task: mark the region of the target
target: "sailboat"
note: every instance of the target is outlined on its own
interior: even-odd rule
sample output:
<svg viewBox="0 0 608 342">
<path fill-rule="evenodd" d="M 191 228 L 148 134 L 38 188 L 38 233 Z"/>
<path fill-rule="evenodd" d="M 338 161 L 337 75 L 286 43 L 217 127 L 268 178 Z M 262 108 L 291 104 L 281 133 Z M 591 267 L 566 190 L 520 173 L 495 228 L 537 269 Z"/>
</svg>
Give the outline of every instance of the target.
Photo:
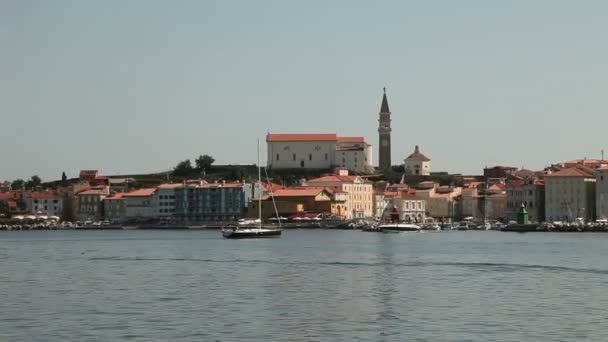
<svg viewBox="0 0 608 342">
<path fill-rule="evenodd" d="M 261 212 L 262 205 L 261 198 L 261 192 L 262 188 L 261 177 L 260 154 L 259 139 L 258 141 L 258 180 L 257 185 L 260 192 L 258 195 L 258 218 L 254 221 L 255 225 L 251 226 L 238 225 L 222 228 L 222 234 L 224 238 L 236 239 L 247 238 L 257 238 L 280 237 L 282 232 L 279 219 L 279 226 L 277 227 L 273 225 L 262 225 Z M 274 204 L 274 196 L 273 198 L 273 206 Z M 276 211 L 276 205 L 275 207 L 275 213 Z"/>
</svg>

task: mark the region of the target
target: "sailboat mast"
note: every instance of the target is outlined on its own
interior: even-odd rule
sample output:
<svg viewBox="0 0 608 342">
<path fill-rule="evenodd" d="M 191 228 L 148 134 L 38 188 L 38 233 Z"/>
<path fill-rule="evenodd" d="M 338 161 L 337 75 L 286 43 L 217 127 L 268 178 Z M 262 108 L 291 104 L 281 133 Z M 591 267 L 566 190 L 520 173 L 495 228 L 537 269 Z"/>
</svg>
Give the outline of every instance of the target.
<svg viewBox="0 0 608 342">
<path fill-rule="evenodd" d="M 257 150 L 258 156 L 257 154 L 258 162 L 257 160 L 258 166 L 258 186 L 259 190 L 258 197 L 258 228 L 262 229 L 261 228 L 262 207 L 261 209 L 262 202 L 261 200 L 262 194 L 261 171 L 260 156 L 260 146 L 259 137 L 257 140 Z"/>
</svg>

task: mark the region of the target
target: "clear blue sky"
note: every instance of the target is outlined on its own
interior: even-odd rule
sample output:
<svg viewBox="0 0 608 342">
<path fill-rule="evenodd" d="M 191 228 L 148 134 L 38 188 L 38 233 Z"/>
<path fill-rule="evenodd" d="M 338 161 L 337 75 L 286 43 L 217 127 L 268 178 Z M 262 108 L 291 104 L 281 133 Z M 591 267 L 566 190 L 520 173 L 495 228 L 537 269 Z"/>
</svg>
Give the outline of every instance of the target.
<svg viewBox="0 0 608 342">
<path fill-rule="evenodd" d="M 256 163 L 255 141 L 269 132 L 323 132 L 364 136 L 374 147 L 374 159 L 377 164 L 377 119 L 383 86 L 387 88 L 393 119 L 393 165 L 398 163 L 418 145 L 432 160 L 434 170 L 478 174 L 485 165 L 502 164 L 538 169 L 552 162 L 584 157 L 599 158 L 602 147 L 608 149 L 608 1 L 449 1 L 60 1 L 4 0 L 0 2 L 0 114 L 2 158 L 0 162 L 0 180 L 39 175 L 45 180 L 58 179 L 64 169 L 71 178 L 81 169 L 99 169 L 105 174 L 161 171 L 171 168 L 177 161 L 203 154 L 214 155 L 218 164 Z"/>
</svg>

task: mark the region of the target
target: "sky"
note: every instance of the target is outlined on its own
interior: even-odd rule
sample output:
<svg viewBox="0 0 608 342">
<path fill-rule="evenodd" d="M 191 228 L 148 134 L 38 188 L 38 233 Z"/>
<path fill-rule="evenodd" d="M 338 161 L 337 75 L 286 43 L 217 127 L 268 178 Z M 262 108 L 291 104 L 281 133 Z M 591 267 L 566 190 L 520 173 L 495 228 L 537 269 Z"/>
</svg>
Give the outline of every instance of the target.
<svg viewBox="0 0 608 342">
<path fill-rule="evenodd" d="M 417 145 L 432 161 L 432 170 L 479 175 L 484 166 L 505 165 L 538 169 L 555 162 L 579 158 L 601 158 L 601 149 L 608 149 L 608 62 L 608 1 L 521 0 L 319 1 L 250 1 L 58 0 L 52 1 L 0 0 L 0 180 L 27 179 L 36 173 L 44 180 L 59 179 L 63 170 L 70 177 L 77 177 L 79 169 L 98 169 L 105 175 L 157 172 L 171 169 L 178 161 L 204 154 L 212 155 L 218 164 L 255 164 L 257 159 L 256 141 L 271 133 L 336 133 L 343 136 L 363 136 L 374 148 L 374 163 L 378 157 L 377 122 L 383 87 L 386 87 L 392 116 L 392 162 L 398 165 Z"/>
</svg>

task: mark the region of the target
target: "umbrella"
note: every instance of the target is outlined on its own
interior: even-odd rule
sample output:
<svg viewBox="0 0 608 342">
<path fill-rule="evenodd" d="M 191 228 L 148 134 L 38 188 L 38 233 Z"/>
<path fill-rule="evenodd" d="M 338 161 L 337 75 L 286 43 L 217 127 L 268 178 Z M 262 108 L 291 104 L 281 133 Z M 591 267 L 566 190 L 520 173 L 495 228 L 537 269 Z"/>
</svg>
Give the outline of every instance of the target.
<svg viewBox="0 0 608 342">
<path fill-rule="evenodd" d="M 312 219 L 317 221 L 322 219 L 319 217 L 315 217 Z"/>
<path fill-rule="evenodd" d="M 57 216 L 50 216 L 49 219 L 58 221 L 59 220 L 61 219 Z"/>
<path fill-rule="evenodd" d="M 19 216 L 21 215 L 17 216 L 14 216 L 13 219 L 19 220 L 23 220 L 24 218 L 24 216 Z"/>
<path fill-rule="evenodd" d="M 41 215 L 36 218 L 43 220 L 47 220 L 48 218 L 49 217 L 45 215 Z"/>
<path fill-rule="evenodd" d="M 36 216 L 30 215 L 26 216 L 23 218 L 30 220 L 35 220 L 36 218 Z"/>
</svg>

